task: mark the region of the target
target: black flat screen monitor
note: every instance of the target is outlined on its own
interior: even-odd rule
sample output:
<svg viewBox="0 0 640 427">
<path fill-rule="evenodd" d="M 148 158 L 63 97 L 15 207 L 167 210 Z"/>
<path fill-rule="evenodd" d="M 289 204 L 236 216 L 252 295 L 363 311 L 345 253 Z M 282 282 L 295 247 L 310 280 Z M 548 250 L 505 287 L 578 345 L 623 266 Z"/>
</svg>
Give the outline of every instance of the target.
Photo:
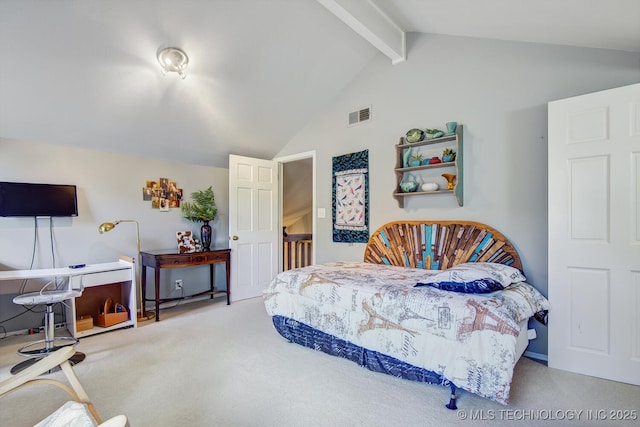
<svg viewBox="0 0 640 427">
<path fill-rule="evenodd" d="M 62 217 L 78 216 L 76 185 L 65 185 L 9 182 L 0 182 L 0 216 L 7 217 L 32 217 L 39 216 Z"/>
</svg>

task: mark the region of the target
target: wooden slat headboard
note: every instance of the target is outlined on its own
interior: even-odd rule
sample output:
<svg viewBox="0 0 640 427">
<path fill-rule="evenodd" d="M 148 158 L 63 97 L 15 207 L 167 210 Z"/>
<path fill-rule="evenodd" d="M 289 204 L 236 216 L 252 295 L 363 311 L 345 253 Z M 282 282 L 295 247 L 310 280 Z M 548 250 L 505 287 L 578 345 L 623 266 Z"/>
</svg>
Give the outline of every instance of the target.
<svg viewBox="0 0 640 427">
<path fill-rule="evenodd" d="M 521 260 L 515 248 L 505 236 L 490 226 L 472 221 L 395 221 L 386 224 L 376 230 L 369 240 L 364 255 L 364 262 L 434 270 L 444 270 L 458 264 L 468 262 L 492 262 L 510 265 L 522 271 Z"/>
</svg>

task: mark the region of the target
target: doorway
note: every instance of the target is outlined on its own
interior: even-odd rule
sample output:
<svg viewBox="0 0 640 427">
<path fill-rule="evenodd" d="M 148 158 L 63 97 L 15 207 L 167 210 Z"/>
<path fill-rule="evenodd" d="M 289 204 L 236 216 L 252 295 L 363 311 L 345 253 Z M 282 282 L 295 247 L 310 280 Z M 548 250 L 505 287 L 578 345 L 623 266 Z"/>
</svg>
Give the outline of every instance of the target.
<svg viewBox="0 0 640 427">
<path fill-rule="evenodd" d="M 294 268 L 307 266 L 315 263 L 315 244 L 314 240 L 315 226 L 315 191 L 315 152 L 309 152 L 296 155 L 275 159 L 280 164 L 281 190 L 280 222 L 282 226 L 280 270 L 284 271 Z"/>
<path fill-rule="evenodd" d="M 313 214 L 316 205 L 315 198 L 315 151 L 269 160 L 233 155 L 229 155 L 229 245 L 233 253 L 231 260 L 232 273 L 230 283 L 232 301 L 261 296 L 263 290 L 279 271 L 283 271 L 283 227 L 292 227 L 291 231 L 307 231 L 309 220 L 311 224 L 310 241 L 311 253 L 306 262 L 315 263 L 315 238 L 316 222 Z M 283 168 L 287 167 L 288 172 L 285 184 Z M 287 225 L 282 225 L 286 214 Z M 285 186 L 287 190 L 287 196 L 283 197 Z M 283 205 L 287 206 L 285 215 Z"/>
</svg>

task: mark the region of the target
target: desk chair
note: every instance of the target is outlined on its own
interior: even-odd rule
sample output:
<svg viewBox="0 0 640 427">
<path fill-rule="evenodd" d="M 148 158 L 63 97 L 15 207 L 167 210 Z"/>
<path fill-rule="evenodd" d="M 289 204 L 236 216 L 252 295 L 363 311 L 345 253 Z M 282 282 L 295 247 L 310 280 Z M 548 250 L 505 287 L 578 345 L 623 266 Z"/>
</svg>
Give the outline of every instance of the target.
<svg viewBox="0 0 640 427">
<path fill-rule="evenodd" d="M 0 398 L 13 391 L 35 384 L 46 384 L 53 385 L 68 393 L 72 400 L 67 402 L 55 412 L 36 425 L 49 427 L 62 426 L 90 426 L 111 427 L 123 427 L 129 425 L 126 415 L 119 415 L 108 420 L 103 423 L 94 406 L 73 370 L 70 361 L 75 352 L 73 346 L 65 346 L 55 351 L 50 352 L 48 356 L 41 358 L 37 362 L 5 380 L 0 382 Z M 41 375 L 53 371 L 57 367 L 62 370 L 69 384 L 56 379 L 46 378 L 37 378 Z M 37 410 L 37 405 L 31 405 L 29 411 Z M 41 399 L 42 395 L 38 393 L 37 398 Z"/>
<path fill-rule="evenodd" d="M 44 339 L 26 344 L 17 350 L 19 355 L 31 358 L 17 364 L 11 369 L 11 373 L 15 374 L 28 367 L 47 355 L 61 347 L 70 346 L 75 346 L 79 341 L 72 337 L 55 337 L 55 325 L 53 309 L 53 305 L 69 299 L 78 297 L 82 295 L 82 289 L 72 289 L 70 284 L 68 289 L 46 291 L 46 285 L 41 291 L 37 292 L 28 293 L 16 296 L 13 300 L 14 304 L 27 305 L 36 305 L 45 304 L 46 308 L 44 322 Z M 75 364 L 81 362 L 85 357 L 84 353 L 77 352 L 72 358 L 71 363 Z M 59 366 L 55 366 L 52 370 L 58 370 Z"/>
</svg>

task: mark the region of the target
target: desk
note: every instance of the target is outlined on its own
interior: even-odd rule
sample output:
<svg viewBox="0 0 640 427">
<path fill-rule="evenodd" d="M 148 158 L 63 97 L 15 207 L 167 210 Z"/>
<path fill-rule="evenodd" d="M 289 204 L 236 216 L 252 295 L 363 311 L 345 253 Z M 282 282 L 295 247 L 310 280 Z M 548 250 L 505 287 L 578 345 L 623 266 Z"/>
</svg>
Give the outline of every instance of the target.
<svg viewBox="0 0 640 427">
<path fill-rule="evenodd" d="M 146 299 L 146 277 L 147 267 L 154 268 L 155 274 L 155 320 L 159 322 L 160 303 L 170 301 L 184 299 L 185 297 L 160 299 L 160 270 L 163 268 L 178 268 L 202 265 L 210 265 L 210 290 L 188 296 L 195 297 L 208 294 L 213 298 L 215 294 L 221 293 L 225 293 L 227 298 L 227 305 L 230 305 L 230 255 L 231 249 L 227 248 L 212 248 L 211 250 L 191 253 L 181 253 L 176 249 L 163 250 L 141 251 L 141 266 L 142 298 L 143 302 L 154 300 Z M 220 290 L 216 291 L 214 288 L 214 264 L 221 262 L 226 263 L 226 290 Z"/>
<path fill-rule="evenodd" d="M 65 316 L 67 327 L 74 338 L 78 338 L 129 326 L 137 327 L 136 310 L 136 288 L 134 264 L 128 261 L 126 257 L 122 257 L 119 261 L 106 263 L 87 265 L 82 268 L 71 269 L 66 267 L 41 269 L 0 271 L 0 280 L 14 280 L 60 278 L 69 278 L 68 288 L 73 289 L 83 289 L 82 296 L 68 300 L 66 305 Z M 80 316 L 96 316 L 107 297 L 111 297 L 114 301 L 122 303 L 127 309 L 130 314 L 128 320 L 108 327 L 95 326 L 89 329 L 79 330 L 77 320 Z"/>
</svg>

